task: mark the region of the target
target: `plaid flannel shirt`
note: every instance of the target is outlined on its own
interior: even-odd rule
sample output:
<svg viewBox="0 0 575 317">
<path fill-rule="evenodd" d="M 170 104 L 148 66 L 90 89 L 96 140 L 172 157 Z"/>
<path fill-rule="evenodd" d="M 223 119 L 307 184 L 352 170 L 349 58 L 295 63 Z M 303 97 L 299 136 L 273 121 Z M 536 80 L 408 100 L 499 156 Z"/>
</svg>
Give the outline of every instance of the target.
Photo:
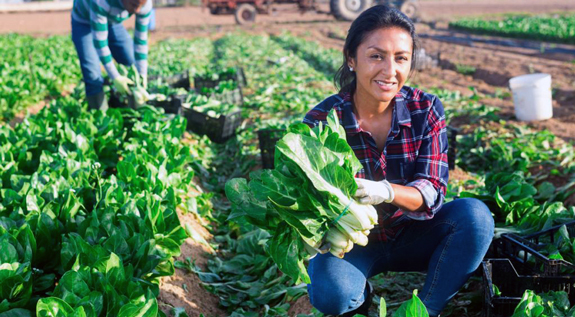
<svg viewBox="0 0 575 317">
<path fill-rule="evenodd" d="M 311 126 L 318 125 L 320 121 L 326 124 L 326 116 L 332 108 L 336 110 L 341 124 L 345 129 L 348 143 L 363 166 L 355 177 L 379 181 L 386 179 L 391 183 L 414 187 L 420 191 L 424 200 L 425 209 L 420 212 L 404 211 L 391 204 L 382 203 L 376 207 L 379 217 L 378 225 L 370 232 L 370 240 L 386 241 L 395 238 L 408 223 L 414 220 L 429 220 L 441 208 L 444 200 L 448 179 L 448 169 L 447 156 L 448 146 L 444 110 L 441 102 L 437 97 L 414 88 L 404 86 L 390 104 L 393 108 L 392 125 L 382 153 L 378 149 L 374 139 L 369 132 L 362 130 L 353 111 L 353 102 L 350 95 L 332 95 L 323 101 L 306 114 L 303 122 Z"/>
</svg>

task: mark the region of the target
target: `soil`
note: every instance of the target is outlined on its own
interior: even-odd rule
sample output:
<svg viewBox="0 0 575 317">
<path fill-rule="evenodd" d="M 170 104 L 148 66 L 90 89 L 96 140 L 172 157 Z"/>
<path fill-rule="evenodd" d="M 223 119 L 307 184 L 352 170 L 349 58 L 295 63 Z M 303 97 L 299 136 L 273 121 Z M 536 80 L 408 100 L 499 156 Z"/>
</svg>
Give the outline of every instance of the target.
<svg viewBox="0 0 575 317">
<path fill-rule="evenodd" d="M 452 43 L 439 40 L 439 36 L 463 36 L 460 32 L 449 31 L 445 22 L 461 16 L 472 15 L 498 14 L 506 12 L 540 12 L 575 11 L 575 1 L 555 0 L 538 1 L 526 0 L 420 0 L 421 19 L 424 23 L 418 23 L 416 27 L 421 37 L 421 45 L 430 56 L 439 57 L 439 66 L 416 72 L 410 82 L 425 87 L 435 87 L 459 91 L 465 95 L 471 95 L 470 86 L 476 87 L 477 91 L 487 97 L 481 99 L 486 105 L 500 108 L 503 118 L 513 121 L 513 103 L 507 87 L 509 78 L 538 71 L 551 74 L 553 82 L 553 118 L 545 121 L 522 123 L 538 130 L 547 129 L 566 141 L 575 141 L 575 59 L 575 55 L 553 53 L 499 45 L 471 42 Z M 322 46 L 341 49 L 350 22 L 337 22 L 330 15 L 312 13 L 300 14 L 294 6 L 284 5 L 277 7 L 279 11 L 276 16 L 259 15 L 255 25 L 239 27 L 235 25 L 233 16 L 225 15 L 213 16 L 197 7 L 177 8 L 158 8 L 157 13 L 158 31 L 151 34 L 151 42 L 170 37 L 191 38 L 200 36 L 215 37 L 230 31 L 241 30 L 252 33 L 276 34 L 288 30 L 297 35 L 319 42 Z M 170 316 L 169 312 L 172 307 L 184 307 L 189 316 L 227 316 L 226 312 L 218 308 L 218 298 L 204 289 L 196 275 L 176 268 L 176 274 L 161 281 L 160 308 Z M 15 32 L 45 35 L 70 33 L 70 12 L 0 14 L 0 33 Z M 210 249 L 188 238 L 182 247 L 182 253 L 178 260 L 192 259 L 201 267 L 205 267 Z M 210 240 L 210 234 L 193 215 L 179 212 L 182 224 L 189 223 L 205 240 Z M 293 304 L 289 311 L 290 316 L 311 312 L 311 306 L 307 297 L 302 297 Z M 459 169 L 455 169 L 449 173 L 452 180 L 466 180 L 472 176 Z M 458 66 L 475 67 L 475 72 L 466 75 L 458 72 Z M 553 179 L 555 186 L 565 185 L 567 179 Z M 48 102 L 43 102 L 30 110 L 39 110 Z M 452 123 L 457 126 L 467 124 L 464 119 Z M 134 26 L 133 20 L 128 20 L 125 25 Z M 462 311 L 451 315 L 463 316 Z M 571 198 L 575 205 L 575 193 Z"/>
<path fill-rule="evenodd" d="M 176 268 L 173 276 L 162 278 L 161 290 L 159 299 L 159 307 L 168 316 L 172 316 L 169 311 L 175 307 L 182 307 L 190 317 L 198 317 L 202 314 L 207 317 L 227 316 L 226 312 L 218 307 L 219 298 L 205 290 L 202 286 L 198 276 L 185 270 Z M 189 259 L 194 262 L 201 268 L 205 270 L 209 254 L 214 250 L 189 238 L 187 238 L 181 248 L 181 254 L 176 260 L 183 261 Z M 178 210 L 178 214 L 182 225 L 189 224 L 200 236 L 209 241 L 212 237 L 210 233 L 204 228 L 193 214 L 185 214 Z"/>
<path fill-rule="evenodd" d="M 295 317 L 299 314 L 310 314 L 311 311 L 313 307 L 310 302 L 309 297 L 306 295 L 297 300 L 293 303 L 291 305 L 288 311 L 288 315 L 291 317 Z"/>
</svg>

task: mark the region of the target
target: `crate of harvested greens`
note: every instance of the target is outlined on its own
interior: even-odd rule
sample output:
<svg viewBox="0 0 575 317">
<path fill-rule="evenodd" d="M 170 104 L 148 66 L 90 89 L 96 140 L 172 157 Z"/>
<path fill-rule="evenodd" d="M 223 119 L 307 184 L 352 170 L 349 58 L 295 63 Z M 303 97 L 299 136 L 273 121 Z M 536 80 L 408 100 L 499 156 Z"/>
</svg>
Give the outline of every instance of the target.
<svg viewBox="0 0 575 317">
<path fill-rule="evenodd" d="M 213 141 L 217 143 L 222 143 L 235 135 L 237 129 L 240 125 L 242 120 L 241 115 L 241 111 L 238 106 L 220 102 L 202 95 L 196 95 L 190 94 L 183 106 L 183 113 L 187 120 L 187 129 L 199 135 L 206 135 Z"/>
<path fill-rule="evenodd" d="M 520 274 L 509 259 L 487 259 L 482 262 L 482 266 L 484 295 L 483 316 L 488 317 L 507 317 L 514 315 L 514 311 L 521 300 L 522 295 L 527 290 L 532 290 L 538 293 L 552 291 L 565 291 L 570 301 L 575 301 L 575 291 L 572 286 L 575 281 L 574 276 L 567 276 L 559 277 L 555 276 L 525 275 Z"/>
<path fill-rule="evenodd" d="M 186 102 L 187 95 L 171 95 L 166 98 L 165 96 L 159 95 L 160 97 L 153 100 L 149 101 L 150 104 L 158 108 L 162 108 L 166 114 L 170 114 L 183 115 L 182 105 Z"/>
<path fill-rule="evenodd" d="M 525 236 L 521 236 L 514 234 L 503 234 L 495 245 L 497 256 L 509 258 L 522 273 L 529 274 L 534 274 L 546 276 L 565 276 L 569 275 L 575 278 L 575 257 L 573 251 L 575 248 L 575 220 L 567 223 Z"/>
</svg>

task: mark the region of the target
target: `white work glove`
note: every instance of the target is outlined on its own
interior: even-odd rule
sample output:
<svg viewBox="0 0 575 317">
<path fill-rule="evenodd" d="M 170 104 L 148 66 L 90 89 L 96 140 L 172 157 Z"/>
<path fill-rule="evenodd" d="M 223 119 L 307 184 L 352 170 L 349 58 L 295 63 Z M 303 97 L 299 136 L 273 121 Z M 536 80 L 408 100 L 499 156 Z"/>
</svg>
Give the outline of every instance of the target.
<svg viewBox="0 0 575 317">
<path fill-rule="evenodd" d="M 147 75 L 141 75 L 142 81 L 142 85 L 146 90 L 148 85 L 148 80 Z"/>
<path fill-rule="evenodd" d="M 125 94 L 132 95 L 131 90 L 129 86 L 134 84 L 132 80 L 131 80 L 125 76 L 121 76 L 116 77 L 113 82 L 113 85 L 116 91 L 121 94 Z"/>
<path fill-rule="evenodd" d="M 394 191 L 390 184 L 387 180 L 383 180 L 378 182 L 365 179 L 355 178 L 356 182 L 358 186 L 358 188 L 354 196 L 357 201 L 362 204 L 377 205 L 383 203 L 383 202 L 390 203 L 394 200 Z"/>
</svg>

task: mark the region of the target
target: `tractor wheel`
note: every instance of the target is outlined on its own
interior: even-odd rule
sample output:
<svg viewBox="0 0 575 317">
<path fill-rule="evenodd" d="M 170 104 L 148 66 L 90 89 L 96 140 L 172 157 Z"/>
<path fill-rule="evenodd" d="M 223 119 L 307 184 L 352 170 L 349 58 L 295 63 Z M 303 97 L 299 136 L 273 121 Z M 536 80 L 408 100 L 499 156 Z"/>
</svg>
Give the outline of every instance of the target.
<svg viewBox="0 0 575 317">
<path fill-rule="evenodd" d="M 256 8 L 251 4 L 245 3 L 238 6 L 235 12 L 235 18 L 237 23 L 241 25 L 248 24 L 255 22 L 256 15 L 257 13 Z"/>
<path fill-rule="evenodd" d="M 351 21 L 355 19 L 362 12 L 372 6 L 373 2 L 372 0 L 330 0 L 330 8 L 331 12 L 338 20 L 342 20 Z"/>
<path fill-rule="evenodd" d="M 415 20 L 418 16 L 418 4 L 414 1 L 408 0 L 403 3 L 400 7 L 400 11 L 403 13 L 412 20 Z"/>
</svg>

